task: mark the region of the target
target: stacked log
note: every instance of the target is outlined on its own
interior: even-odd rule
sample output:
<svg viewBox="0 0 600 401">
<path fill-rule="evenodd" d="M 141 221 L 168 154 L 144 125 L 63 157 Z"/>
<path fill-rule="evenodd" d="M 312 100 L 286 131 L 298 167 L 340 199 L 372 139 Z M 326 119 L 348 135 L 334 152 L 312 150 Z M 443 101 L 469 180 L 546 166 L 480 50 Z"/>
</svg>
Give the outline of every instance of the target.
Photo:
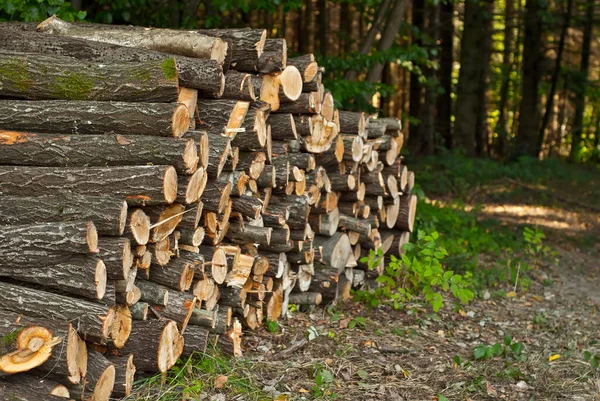
<svg viewBox="0 0 600 401">
<path fill-rule="evenodd" d="M 337 110 L 321 81 L 323 72 L 311 55 L 288 59 L 284 40 L 267 38 L 264 30 L 212 30 L 192 31 L 70 24 L 52 16 L 31 32 L 12 29 L 9 23 L 0 24 L 0 305 L 0 334 L 7 349 L 1 350 L 0 371 L 9 374 L 28 372 L 24 379 L 34 384 L 42 378 L 49 380 L 37 392 L 24 387 L 19 396 L 23 399 L 58 396 L 99 400 L 130 394 L 134 375 L 168 371 L 180 357 L 205 350 L 209 342 L 234 355 L 241 355 L 241 332 L 286 316 L 289 304 L 317 305 L 349 299 L 350 288 L 376 285 L 375 278 L 383 272 L 384 261 L 374 269 L 359 259 L 375 248 L 388 255 L 399 255 L 413 228 L 417 198 L 410 193 L 415 180 L 399 156 L 404 141 L 398 119 L 371 118 L 364 113 Z M 0 394 L 14 388 L 13 375 L 0 382 Z"/>
</svg>

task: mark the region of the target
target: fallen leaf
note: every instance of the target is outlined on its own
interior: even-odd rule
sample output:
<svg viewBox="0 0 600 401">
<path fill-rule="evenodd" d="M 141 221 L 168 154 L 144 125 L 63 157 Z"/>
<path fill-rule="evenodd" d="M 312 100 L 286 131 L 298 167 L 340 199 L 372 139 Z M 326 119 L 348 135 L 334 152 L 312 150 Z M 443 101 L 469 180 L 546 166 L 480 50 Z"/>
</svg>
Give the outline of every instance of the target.
<svg viewBox="0 0 600 401">
<path fill-rule="evenodd" d="M 466 316 L 466 312 L 462 309 L 460 309 L 459 312 L 460 315 L 464 317 Z"/>
<path fill-rule="evenodd" d="M 351 318 L 349 317 L 344 319 L 343 319 L 339 321 L 339 327 L 340 329 L 344 329 L 348 328 L 349 323 L 351 320 Z"/>
<path fill-rule="evenodd" d="M 531 298 L 536 301 L 540 302 L 544 301 L 544 298 L 542 296 L 536 295 L 532 295 Z"/>
<path fill-rule="evenodd" d="M 507 298 L 512 298 L 517 296 L 517 293 L 515 291 L 511 291 L 506 294 Z"/>
<path fill-rule="evenodd" d="M 498 396 L 497 391 L 489 382 L 486 382 L 486 387 L 487 395 L 493 397 Z"/>
<path fill-rule="evenodd" d="M 289 401 L 290 399 L 290 395 L 286 394 L 280 394 L 273 400 L 276 401 Z"/>
<path fill-rule="evenodd" d="M 219 375 L 215 378 L 213 387 L 216 389 L 220 389 L 223 388 L 226 383 L 228 379 L 228 376 L 224 375 Z"/>
<path fill-rule="evenodd" d="M 560 358 L 562 356 L 559 354 L 554 354 L 552 355 L 548 358 L 549 362 L 555 361 L 556 360 Z"/>
<path fill-rule="evenodd" d="M 299 393 L 309 393 L 310 391 L 306 389 L 302 388 L 300 388 Z"/>
</svg>

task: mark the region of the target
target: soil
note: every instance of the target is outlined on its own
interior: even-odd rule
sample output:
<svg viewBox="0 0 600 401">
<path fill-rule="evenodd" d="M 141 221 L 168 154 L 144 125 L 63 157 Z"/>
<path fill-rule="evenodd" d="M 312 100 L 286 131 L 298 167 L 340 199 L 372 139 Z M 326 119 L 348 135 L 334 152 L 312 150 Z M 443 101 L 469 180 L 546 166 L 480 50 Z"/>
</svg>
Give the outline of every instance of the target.
<svg viewBox="0 0 600 401">
<path fill-rule="evenodd" d="M 335 318 L 324 308 L 294 313 L 294 318 L 280 323 L 280 333 L 272 334 L 263 329 L 245 336 L 246 356 L 251 362 L 253 379 L 275 399 L 284 400 L 439 400 L 534 400 L 600 400 L 600 369 L 594 368 L 584 357 L 585 350 L 600 357 L 600 214 L 597 210 L 561 202 L 557 208 L 550 202 L 540 205 L 535 189 L 510 198 L 489 196 L 495 192 L 488 189 L 485 195 L 476 195 L 471 201 L 484 206 L 480 217 L 497 219 L 507 224 L 536 225 L 543 227 L 547 237 L 545 243 L 556 251 L 555 260 L 540 262 L 538 269 L 531 274 L 533 281 L 527 292 L 518 291 L 516 297 L 506 298 L 509 287 L 501 296 L 488 293 L 458 310 L 448 306 L 436 315 L 420 304 L 410 305 L 410 312 L 381 308 L 373 309 L 351 302 L 336 309 Z M 522 358 L 515 357 L 511 352 L 486 360 L 474 360 L 474 349 L 479 345 L 502 344 L 506 334 L 512 335 L 512 343 L 523 344 Z M 321 369 L 333 373 L 315 394 L 315 377 Z M 349 328 L 356 317 L 364 318 L 364 324 Z M 280 352 L 299 343 L 304 345 L 287 354 Z M 309 330 L 319 334 L 310 341 L 304 341 Z M 244 400 L 244 396 L 226 398 Z"/>
</svg>

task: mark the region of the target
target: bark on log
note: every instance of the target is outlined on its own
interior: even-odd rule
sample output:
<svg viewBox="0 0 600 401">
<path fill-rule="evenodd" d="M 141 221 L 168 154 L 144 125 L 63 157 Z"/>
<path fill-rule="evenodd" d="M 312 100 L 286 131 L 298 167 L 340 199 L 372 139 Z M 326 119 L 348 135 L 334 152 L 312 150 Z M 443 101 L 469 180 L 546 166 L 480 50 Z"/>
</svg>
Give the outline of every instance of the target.
<svg viewBox="0 0 600 401">
<path fill-rule="evenodd" d="M 105 64 L 85 62 L 65 57 L 0 51 L 0 95 L 17 98 L 35 100 L 53 99 L 165 103 L 176 102 L 178 97 L 178 82 L 174 59 L 136 63 Z"/>
<path fill-rule="evenodd" d="M 136 340 L 129 341 L 120 351 L 120 355 L 134 354 L 134 362 L 138 371 L 153 372 L 166 372 L 173 366 L 183 351 L 184 338 L 180 333 L 175 322 L 170 320 L 146 320 L 146 321 L 133 321 L 131 338 Z"/>
<path fill-rule="evenodd" d="M 51 400 L 63 400 L 70 397 L 68 388 L 63 385 L 44 377 L 38 377 L 27 374 L 21 374 L 3 378 L 3 382 L 0 385 L 0 399 L 19 401 L 46 399 Z"/>
<path fill-rule="evenodd" d="M 241 100 L 227 99 L 198 99 L 197 106 L 197 115 L 196 120 L 197 128 L 206 129 L 212 132 L 216 132 L 225 133 L 228 137 L 231 132 L 237 132 L 241 127 L 247 113 L 250 107 L 250 102 Z"/>
<path fill-rule="evenodd" d="M 112 393 L 114 387 L 116 370 L 114 365 L 99 352 L 90 348 L 88 351 L 88 369 L 85 381 L 85 390 L 83 397 L 87 399 L 102 401 L 108 401 Z"/>
<path fill-rule="evenodd" d="M 126 397 L 130 395 L 133 387 L 135 373 L 136 371 L 136 367 L 134 363 L 134 354 L 130 354 L 125 356 L 106 356 L 110 363 L 114 365 L 115 369 L 115 378 L 113 391 L 113 395 L 119 397 Z"/>
<path fill-rule="evenodd" d="M 331 237 L 316 235 L 313 241 L 313 245 L 315 249 L 320 251 L 317 259 L 323 263 L 341 272 L 345 267 L 351 252 L 352 252 L 351 246 L 347 235 L 343 233 L 337 232 Z"/>
<path fill-rule="evenodd" d="M 125 198 L 130 205 L 137 205 L 170 204 L 175 200 L 177 193 L 177 174 L 173 166 L 142 166 L 108 167 L 64 168 L 19 166 L 19 167 L 0 166 L 0 194 L 7 195 L 29 196 L 33 193 L 40 195 L 49 194 L 68 194 L 75 193 L 92 196 L 112 196 L 116 198 Z"/>
<path fill-rule="evenodd" d="M 78 299 L 43 291 L 0 282 L 0 299 L 2 307 L 11 311 L 25 314 L 34 317 L 64 320 L 70 321 L 84 338 L 89 341 L 103 343 L 107 340 L 114 317 L 114 311 L 106 306 Z"/>
<path fill-rule="evenodd" d="M 224 61 L 227 50 L 227 43 L 221 39 L 207 36 L 194 31 L 189 31 L 162 29 L 153 29 L 138 27 L 122 27 L 106 25 L 101 27 L 95 24 L 72 24 L 62 20 L 54 15 L 39 24 L 37 30 L 48 34 L 108 43 L 129 47 L 142 48 L 191 57 L 217 60 L 220 64 Z"/>
<path fill-rule="evenodd" d="M 47 266 L 40 266 L 33 264 L 26 268 L 5 266 L 0 261 L 0 276 L 6 277 L 29 283 L 35 284 L 62 292 L 77 295 L 90 300 L 98 300 L 103 298 L 106 290 L 107 277 L 105 265 L 102 260 L 92 257 L 76 256 L 64 262 Z"/>
<path fill-rule="evenodd" d="M 301 292 L 297 293 L 291 293 L 289 296 L 289 304 L 310 305 L 320 305 L 322 301 L 322 296 L 320 292 Z"/>
<path fill-rule="evenodd" d="M 311 208 L 308 202 L 307 197 L 303 196 L 297 196 L 293 195 L 284 197 L 273 196 L 271 199 L 270 204 L 266 209 L 267 213 L 271 207 L 277 205 L 285 206 L 289 208 L 290 214 L 289 218 L 287 219 L 287 223 L 290 229 L 304 229 Z"/>
<path fill-rule="evenodd" d="M 282 71 L 287 66 L 287 44 L 285 39 L 279 38 L 273 38 L 271 39 L 266 39 L 263 52 L 260 56 L 258 61 L 256 70 L 261 73 L 270 73 Z"/>
<path fill-rule="evenodd" d="M 204 29 L 195 31 L 203 35 L 218 37 L 226 41 L 231 45 L 228 49 L 228 59 L 230 55 L 230 60 L 231 67 L 239 71 L 246 71 L 251 72 L 256 71 L 256 66 L 265 46 L 267 32 L 263 29 Z"/>
<path fill-rule="evenodd" d="M 289 113 L 276 113 L 270 114 L 267 120 L 267 124 L 271 124 L 272 139 L 279 140 L 297 139 L 297 135 L 296 126 L 293 115 Z"/>
<path fill-rule="evenodd" d="M 142 280 L 137 280 L 136 284 L 141 292 L 141 300 L 147 302 L 152 305 L 167 306 L 169 297 L 169 292 L 168 288 L 150 281 Z"/>
<path fill-rule="evenodd" d="M 51 223 L 44 223 L 10 226 L 0 226 L 0 254 L 1 264 L 6 267 L 25 267 L 34 264 L 41 266 L 65 261 L 75 254 L 83 254 L 98 253 L 98 239 L 96 229 L 92 222 L 79 222 Z"/>
<path fill-rule="evenodd" d="M 195 352 L 202 354 L 206 352 L 208 342 L 209 330 L 205 328 L 201 327 L 193 326 L 188 326 L 183 334 L 184 340 L 184 347 L 181 356 L 185 358 L 191 356 Z"/>
<path fill-rule="evenodd" d="M 59 37 L 36 32 L 13 32 L 9 35 L 0 35 L 0 49 L 16 52 L 39 53 L 71 57 L 78 59 L 105 64 L 111 64 L 127 62 L 134 63 L 157 61 L 164 62 L 175 57 L 175 65 L 180 85 L 209 92 L 217 92 L 222 91 L 224 83 L 223 69 L 219 63 L 215 60 L 193 58 L 181 56 L 175 56 L 156 51 L 121 46 L 107 43 L 63 37 Z"/>
<path fill-rule="evenodd" d="M 70 100 L 51 100 L 29 101 L 0 100 L 0 129 L 20 131 L 45 132 L 54 132 L 66 134 L 97 134 L 112 133 L 126 135 L 145 135 L 173 137 L 180 137 L 188 131 L 190 115 L 186 106 L 178 103 L 155 103 L 109 102 Z"/>
<path fill-rule="evenodd" d="M 356 134 L 362 137 L 364 134 L 368 126 L 369 120 L 364 112 L 339 111 L 340 131 L 341 133 L 350 134 Z"/>
<path fill-rule="evenodd" d="M 254 86 L 252 82 L 252 75 L 250 74 L 233 70 L 229 70 L 225 75 L 224 87 L 222 93 L 216 92 L 203 94 L 207 97 L 214 98 L 233 99 L 249 101 L 253 101 L 256 100 L 257 96 L 254 90 Z"/>
<path fill-rule="evenodd" d="M 395 227 L 403 231 L 413 232 L 413 230 L 417 204 L 417 199 L 416 195 L 410 195 L 406 196 L 401 196 L 398 216 Z"/>
<path fill-rule="evenodd" d="M 98 255 L 103 261 L 106 267 L 107 275 L 108 279 L 113 280 L 119 280 L 126 279 L 128 276 L 133 263 L 133 253 L 131 249 L 131 243 L 129 239 L 121 237 L 102 237 L 100 241 L 100 251 Z"/>
<path fill-rule="evenodd" d="M 43 400 L 52 401 L 65 401 L 65 396 L 61 394 L 62 395 L 47 394 L 42 392 L 41 388 L 32 387 L 28 387 L 20 383 L 4 382 L 0 382 L 0 399 L 8 401 L 39 401 L 43 396 Z"/>
<path fill-rule="evenodd" d="M 295 66 L 300 72 L 302 76 L 304 84 L 310 82 L 316 77 L 318 70 L 318 65 L 315 59 L 313 53 L 304 55 L 288 59 L 286 64 Z"/>
<path fill-rule="evenodd" d="M 317 92 L 310 92 L 308 93 L 302 93 L 295 101 L 287 103 L 282 103 L 277 110 L 278 113 L 319 114 L 321 111 L 321 104 L 317 97 Z"/>
<path fill-rule="evenodd" d="M 201 269 L 203 264 L 202 256 L 188 252 L 185 256 L 181 256 L 172 260 L 166 268 L 159 265 L 151 265 L 149 277 L 151 281 L 173 289 L 177 291 L 187 291 L 190 289 L 196 268 Z"/>
<path fill-rule="evenodd" d="M 0 204 L 0 225 L 19 225 L 57 221 L 93 221 L 99 235 L 123 235 L 127 217 L 127 205 L 125 201 L 105 196 L 82 196 L 74 194 L 67 195 L 25 196 L 11 196 L 3 195 Z"/>
<path fill-rule="evenodd" d="M 149 164 L 158 165 L 173 165 L 179 174 L 191 174 L 195 172 L 198 164 L 198 149 L 194 140 L 190 139 L 166 138 L 159 138 L 151 136 L 127 136 L 116 134 L 86 135 L 43 134 L 0 130 L 0 165 L 16 165 L 50 167 L 128 166 L 145 165 Z M 102 152 L 97 151 L 102 148 Z"/>
</svg>

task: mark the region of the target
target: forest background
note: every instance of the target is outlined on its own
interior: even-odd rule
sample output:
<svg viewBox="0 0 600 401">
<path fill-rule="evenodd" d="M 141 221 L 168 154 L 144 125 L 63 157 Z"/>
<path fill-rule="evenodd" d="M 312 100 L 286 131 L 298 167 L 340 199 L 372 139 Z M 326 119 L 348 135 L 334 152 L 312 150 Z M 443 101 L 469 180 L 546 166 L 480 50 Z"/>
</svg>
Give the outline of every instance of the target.
<svg viewBox="0 0 600 401">
<path fill-rule="evenodd" d="M 270 37 L 285 37 L 290 54 L 314 53 L 327 72 L 324 86 L 332 91 L 338 106 L 347 109 L 367 109 L 380 115 L 401 118 L 409 141 L 404 152 L 411 156 L 432 155 L 449 150 L 458 151 L 465 155 L 510 160 L 523 156 L 538 158 L 560 157 L 575 162 L 599 163 L 600 158 L 600 36 L 593 32 L 598 28 L 600 9 L 593 0 L 226 0 L 76 0 L 70 3 L 59 0 L 0 0 L 0 20 L 40 21 L 55 13 L 68 20 L 178 28 L 260 27 L 268 29 Z"/>
</svg>

